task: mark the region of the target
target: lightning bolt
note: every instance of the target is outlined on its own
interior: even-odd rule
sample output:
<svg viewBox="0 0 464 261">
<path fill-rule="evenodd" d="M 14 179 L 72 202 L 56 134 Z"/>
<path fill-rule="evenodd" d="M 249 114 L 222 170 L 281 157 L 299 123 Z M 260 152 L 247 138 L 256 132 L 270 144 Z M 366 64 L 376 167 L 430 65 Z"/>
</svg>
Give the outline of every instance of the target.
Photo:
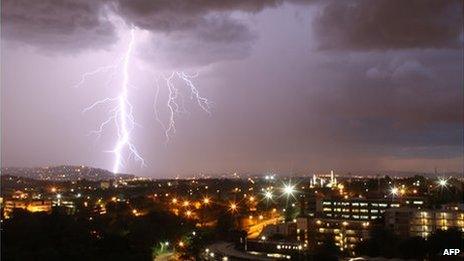
<svg viewBox="0 0 464 261">
<path fill-rule="evenodd" d="M 113 149 L 108 151 L 114 154 L 113 173 L 120 173 L 121 168 L 124 167 L 125 159 L 124 154 L 129 159 L 133 159 L 140 162 L 143 167 L 145 165 L 145 161 L 131 140 L 131 135 L 136 125 L 135 118 L 133 114 L 133 106 L 130 102 L 129 98 L 130 88 L 130 76 L 129 72 L 130 64 L 135 42 L 135 28 L 130 29 L 130 38 L 126 49 L 122 57 L 113 64 L 100 67 L 93 71 L 82 74 L 81 79 L 74 87 L 79 87 L 85 83 L 89 78 L 97 74 L 111 72 L 110 78 L 106 83 L 107 85 L 111 84 L 115 75 L 121 70 L 122 76 L 121 88 L 117 97 L 108 97 L 97 101 L 82 110 L 83 114 L 101 105 L 106 104 L 112 105 L 108 118 L 101 123 L 98 128 L 90 133 L 100 136 L 106 127 L 111 123 L 116 126 L 116 140 Z M 181 113 L 185 113 L 186 111 L 183 105 L 183 98 L 181 90 L 175 85 L 174 80 L 177 79 L 183 82 L 190 94 L 190 98 L 196 101 L 201 109 L 210 115 L 211 104 L 209 100 L 201 96 L 193 81 L 199 74 L 195 74 L 191 75 L 181 71 L 175 71 L 164 77 L 164 83 L 168 93 L 166 104 L 168 117 L 166 124 L 162 121 L 157 109 L 161 85 L 157 77 L 155 81 L 155 96 L 153 104 L 155 117 L 164 131 L 166 145 L 170 140 L 171 136 L 176 132 L 176 116 Z"/>
<path fill-rule="evenodd" d="M 113 172 L 118 174 L 122 163 L 122 159 L 121 154 L 123 149 L 127 147 L 130 152 L 129 156 L 135 156 L 136 160 L 141 161 L 144 165 L 144 161 L 135 147 L 130 140 L 130 135 L 134 127 L 135 123 L 133 115 L 133 109 L 128 99 L 129 71 L 128 73 L 130 59 L 132 52 L 135 38 L 134 35 L 134 29 L 131 29 L 131 38 L 126 52 L 123 59 L 123 80 L 121 93 L 119 95 L 117 100 L 118 104 L 116 112 L 115 122 L 117 127 L 118 138 L 115 146 L 112 151 L 115 156 L 115 161 L 113 167 Z"/>
<path fill-rule="evenodd" d="M 166 105 L 168 109 L 168 119 L 166 124 L 161 121 L 159 117 L 159 114 L 155 106 L 155 117 L 161 126 L 164 130 L 165 134 L 165 143 L 167 144 L 170 140 L 171 136 L 176 132 L 176 115 L 186 112 L 184 107 L 182 98 L 181 93 L 174 83 L 174 80 L 177 79 L 181 80 L 187 88 L 190 93 L 190 98 L 195 100 L 199 107 L 209 115 L 211 115 L 210 108 L 211 110 L 211 102 L 207 99 L 201 96 L 200 95 L 198 90 L 192 80 L 197 77 L 199 74 L 190 75 L 184 72 L 180 71 L 175 71 L 164 77 L 165 82 L 168 92 L 168 96 L 167 100 Z M 156 80 L 156 86 L 155 105 L 156 105 L 158 100 L 159 88 L 160 88 L 158 80 Z M 182 102 L 179 106 L 179 100 Z"/>
<path fill-rule="evenodd" d="M 129 100 L 129 90 L 130 82 L 129 67 L 135 41 L 135 30 L 133 27 L 130 31 L 130 39 L 126 50 L 122 58 L 112 65 L 100 67 L 93 71 L 89 72 L 83 74 L 80 81 L 74 87 L 78 87 L 85 83 L 88 77 L 104 72 L 113 71 L 110 80 L 106 83 L 109 84 L 115 73 L 121 68 L 122 74 L 122 80 L 120 92 L 116 97 L 103 99 L 95 102 L 81 112 L 85 113 L 102 104 L 113 104 L 113 109 L 110 110 L 110 114 L 108 118 L 100 124 L 99 128 L 91 133 L 100 135 L 108 124 L 113 123 L 116 127 L 117 138 L 113 149 L 109 151 L 114 154 L 114 161 L 112 169 L 113 173 L 119 173 L 122 166 L 124 166 L 124 153 L 127 149 L 129 158 L 133 158 L 137 161 L 140 161 L 142 165 L 145 165 L 145 161 L 131 140 L 131 135 L 136 125 L 135 119 L 133 115 L 133 107 Z"/>
<path fill-rule="evenodd" d="M 95 75 L 100 73 L 109 71 L 117 69 L 117 65 L 110 65 L 106 66 L 100 67 L 93 71 L 84 73 L 81 77 L 81 79 L 78 83 L 73 86 L 76 88 L 77 88 L 84 84 L 88 78 Z"/>
</svg>

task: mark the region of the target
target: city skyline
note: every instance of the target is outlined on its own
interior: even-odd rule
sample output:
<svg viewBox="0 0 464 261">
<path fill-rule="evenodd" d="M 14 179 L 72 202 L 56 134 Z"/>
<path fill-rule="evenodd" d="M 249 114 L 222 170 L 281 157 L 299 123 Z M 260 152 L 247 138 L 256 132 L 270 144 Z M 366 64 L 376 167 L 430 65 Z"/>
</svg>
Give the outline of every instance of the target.
<svg viewBox="0 0 464 261">
<path fill-rule="evenodd" d="M 124 1 L 63 1 L 55 5 L 52 1 L 2 1 L 2 68 L 1 73 L 2 105 L 2 166 L 30 167 L 67 164 L 92 166 L 112 170 L 114 155 L 105 152 L 113 147 L 115 139 L 114 125 L 104 130 L 100 138 L 88 134 L 97 128 L 112 107 L 104 106 L 84 114 L 82 110 L 98 100 L 117 95 L 121 87 L 117 84 L 106 85 L 106 75 L 95 74 L 75 89 L 83 74 L 113 63 L 125 52 L 130 28 L 135 28 L 135 47 L 130 69 L 131 91 L 129 98 L 134 108 L 135 126 L 131 138 L 147 165 L 128 160 L 120 172 L 158 178 L 175 175 L 186 176 L 196 173 L 264 172 L 268 170 L 284 173 L 320 170 L 353 171 L 385 170 L 431 172 L 436 168 L 444 172 L 462 172 L 463 165 L 462 20 L 462 3 L 458 1 L 411 1 L 397 5 L 398 1 L 378 1 L 373 4 L 362 1 L 263 1 Z M 188 92 L 184 92 L 186 113 L 177 115 L 177 130 L 166 144 L 165 132 L 156 119 L 153 109 L 156 92 L 155 80 L 173 71 L 184 71 L 197 76 L 193 80 L 199 92 L 211 102 L 210 115 L 201 109 Z M 165 122 L 169 114 L 167 106 L 158 106 L 161 117 Z M 166 89 L 160 89 L 160 101 L 168 96 Z"/>
</svg>

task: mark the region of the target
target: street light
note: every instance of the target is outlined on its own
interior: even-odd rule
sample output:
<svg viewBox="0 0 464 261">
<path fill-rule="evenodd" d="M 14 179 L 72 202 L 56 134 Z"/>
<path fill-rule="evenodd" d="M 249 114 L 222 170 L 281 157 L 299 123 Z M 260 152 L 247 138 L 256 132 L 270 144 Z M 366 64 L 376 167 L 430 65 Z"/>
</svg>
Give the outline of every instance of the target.
<svg viewBox="0 0 464 261">
<path fill-rule="evenodd" d="M 447 187 L 448 183 L 448 180 L 443 178 L 438 178 L 438 181 L 437 182 L 439 186 L 443 188 L 446 187 Z"/>
<path fill-rule="evenodd" d="M 394 196 L 398 195 L 399 189 L 397 187 L 393 187 L 390 189 L 390 193 Z"/>
<path fill-rule="evenodd" d="M 164 247 L 168 248 L 169 244 L 169 243 L 167 240 L 166 242 L 162 243 L 164 242 L 160 242 L 161 248 L 161 252 L 164 252 Z"/>
<path fill-rule="evenodd" d="M 273 194 L 272 196 L 272 192 L 268 191 L 266 191 L 264 195 L 267 200 L 272 200 Z"/>
<path fill-rule="evenodd" d="M 290 184 L 284 184 L 284 186 L 283 191 L 285 195 L 289 196 L 293 196 L 293 195 L 295 191 L 295 186 Z"/>
<path fill-rule="evenodd" d="M 230 210 L 233 212 L 237 210 L 237 206 L 236 203 L 231 203 L 230 206 Z"/>
</svg>

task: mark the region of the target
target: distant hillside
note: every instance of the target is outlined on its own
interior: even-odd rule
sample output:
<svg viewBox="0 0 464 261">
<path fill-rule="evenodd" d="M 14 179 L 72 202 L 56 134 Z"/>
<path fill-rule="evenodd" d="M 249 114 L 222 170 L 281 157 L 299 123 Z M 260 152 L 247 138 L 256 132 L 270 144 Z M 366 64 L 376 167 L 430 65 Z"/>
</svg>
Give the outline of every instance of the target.
<svg viewBox="0 0 464 261">
<path fill-rule="evenodd" d="M 27 168 L 19 168 L 15 167 L 3 168 L 1 170 L 1 175 L 9 175 L 18 177 L 22 177 L 40 180 L 60 181 L 64 181 L 89 180 L 95 181 L 102 180 L 108 180 L 118 178 L 129 178 L 134 177 L 134 175 L 122 174 L 115 175 L 111 172 L 107 170 L 103 169 L 95 168 L 84 166 L 69 166 L 66 165 L 62 166 L 43 167 Z"/>
</svg>

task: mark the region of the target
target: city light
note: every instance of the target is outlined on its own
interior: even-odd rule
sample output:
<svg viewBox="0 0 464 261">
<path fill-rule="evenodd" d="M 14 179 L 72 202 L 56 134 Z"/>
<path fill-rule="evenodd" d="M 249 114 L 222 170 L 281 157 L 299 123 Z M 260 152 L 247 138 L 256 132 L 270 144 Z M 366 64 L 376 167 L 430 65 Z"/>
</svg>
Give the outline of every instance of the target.
<svg viewBox="0 0 464 261">
<path fill-rule="evenodd" d="M 311 195 L 315 190 L 306 191 L 307 187 L 287 180 L 278 187 L 271 186 L 266 182 L 257 180 L 255 184 L 241 189 L 239 193 L 233 195 L 236 200 L 204 193 L 204 183 L 199 190 L 197 181 L 185 180 L 176 182 L 192 187 L 172 186 L 168 190 L 156 193 L 148 192 L 146 199 L 151 202 L 153 194 L 163 196 L 154 200 L 179 218 L 190 221 L 185 223 L 195 223 L 197 231 L 190 230 L 182 240 L 178 238 L 170 242 L 172 251 L 178 250 L 180 252 L 191 246 L 190 239 L 198 238 L 201 234 L 202 229 L 212 226 L 220 217 L 217 210 L 222 209 L 235 218 L 234 226 L 240 226 L 262 244 L 266 244 L 270 239 L 269 234 L 263 233 L 266 226 L 272 226 L 278 224 L 288 227 L 298 221 L 293 217 L 284 221 L 287 212 L 290 216 L 298 205 L 298 201 L 294 200 L 290 202 L 290 196 L 297 196 L 304 191 Z M 431 211 L 429 215 L 423 205 L 425 194 L 410 181 L 399 179 L 390 183 L 386 193 L 379 198 L 368 198 L 365 192 L 366 180 L 361 180 L 351 187 L 351 183 L 346 183 L 343 189 L 347 192 L 340 196 L 339 187 L 319 190 L 322 200 L 321 205 L 323 206 L 317 216 L 309 217 L 306 226 L 302 222 L 298 225 L 307 227 L 296 229 L 297 234 L 311 225 L 316 228 L 316 234 L 323 235 L 333 234 L 344 249 L 351 249 L 355 247 L 345 242 L 348 231 L 357 231 L 368 232 L 375 228 L 374 224 L 369 221 L 383 216 L 379 209 L 393 208 L 407 207 L 399 198 L 410 194 L 416 197 L 410 204 L 421 207 L 421 211 L 410 208 L 415 213 L 420 213 L 409 218 L 419 221 L 419 230 L 415 235 L 427 238 L 433 231 L 432 224 L 436 224 L 437 229 L 445 230 L 454 227 L 463 230 L 462 214 L 456 224 L 451 221 L 459 207 L 454 205 L 435 213 Z M 123 196 L 119 197 L 119 191 L 113 191 L 111 195 L 101 195 L 82 192 L 82 198 L 86 200 L 83 204 L 93 210 L 92 214 L 106 215 L 106 204 L 117 202 L 128 205 L 131 218 L 137 218 L 151 213 L 149 208 L 133 205 L 132 197 Z M 53 204 L 61 201 L 62 206 L 67 206 L 71 200 L 68 195 L 74 199 L 77 192 L 83 189 L 92 191 L 99 186 L 98 182 L 95 186 L 91 185 L 80 187 L 71 185 L 70 187 L 62 186 L 54 193 L 51 192 L 51 186 L 47 184 L 47 194 L 40 197 L 55 200 Z M 425 183 L 429 189 L 450 186 L 450 179 L 436 178 Z M 51 211 L 52 201 L 47 206 L 43 201 L 40 205 L 26 206 L 26 210 L 31 212 L 40 211 Z M 15 191 L 13 195 L 20 201 L 24 200 L 17 195 L 28 195 L 26 199 L 33 197 L 28 187 L 23 191 Z M 307 249 L 307 245 L 288 245 L 282 244 L 280 249 L 293 250 Z M 168 251 L 168 246 L 162 240 L 158 245 L 158 250 Z M 132 185 L 127 182 L 121 184 L 121 191 Z M 347 212 L 354 213 L 352 220 L 347 214 L 337 213 L 338 207 L 340 212 Z M 328 200 L 323 197 L 336 196 L 338 201 Z M 336 223 L 332 222 L 333 215 L 338 215 Z M 156 180 L 153 186 L 162 188 Z M 75 208 L 83 208 L 82 204 L 78 203 Z M 277 205 L 269 207 L 270 200 Z M 304 184 L 308 181 L 300 180 L 300 184 Z M 90 216 L 86 219 L 91 220 L 96 217 Z M 223 257 L 218 253 L 214 252 L 217 257 Z M 219 193 L 219 187 L 213 190 Z M 230 188 L 222 190 L 231 192 Z M 361 242 L 363 238 L 356 235 Z M 214 204 L 214 208 L 206 206 Z M 213 181 L 202 181 L 209 182 L 213 186 Z M 208 256 L 213 253 L 210 249 Z M 390 195 L 390 200 L 385 199 Z"/>
<path fill-rule="evenodd" d="M 238 207 L 236 203 L 231 203 L 229 208 L 232 212 L 236 211 Z"/>
<path fill-rule="evenodd" d="M 448 180 L 444 178 L 438 178 L 438 181 L 437 182 L 439 186 L 443 188 L 446 187 L 447 187 L 448 184 Z"/>
<path fill-rule="evenodd" d="M 267 200 L 272 200 L 273 197 L 272 192 L 268 191 L 266 191 L 264 195 Z"/>
<path fill-rule="evenodd" d="M 290 184 L 290 183 L 288 184 L 284 184 L 283 191 L 285 195 L 289 196 L 293 196 L 293 195 L 295 191 L 295 186 Z"/>
</svg>

